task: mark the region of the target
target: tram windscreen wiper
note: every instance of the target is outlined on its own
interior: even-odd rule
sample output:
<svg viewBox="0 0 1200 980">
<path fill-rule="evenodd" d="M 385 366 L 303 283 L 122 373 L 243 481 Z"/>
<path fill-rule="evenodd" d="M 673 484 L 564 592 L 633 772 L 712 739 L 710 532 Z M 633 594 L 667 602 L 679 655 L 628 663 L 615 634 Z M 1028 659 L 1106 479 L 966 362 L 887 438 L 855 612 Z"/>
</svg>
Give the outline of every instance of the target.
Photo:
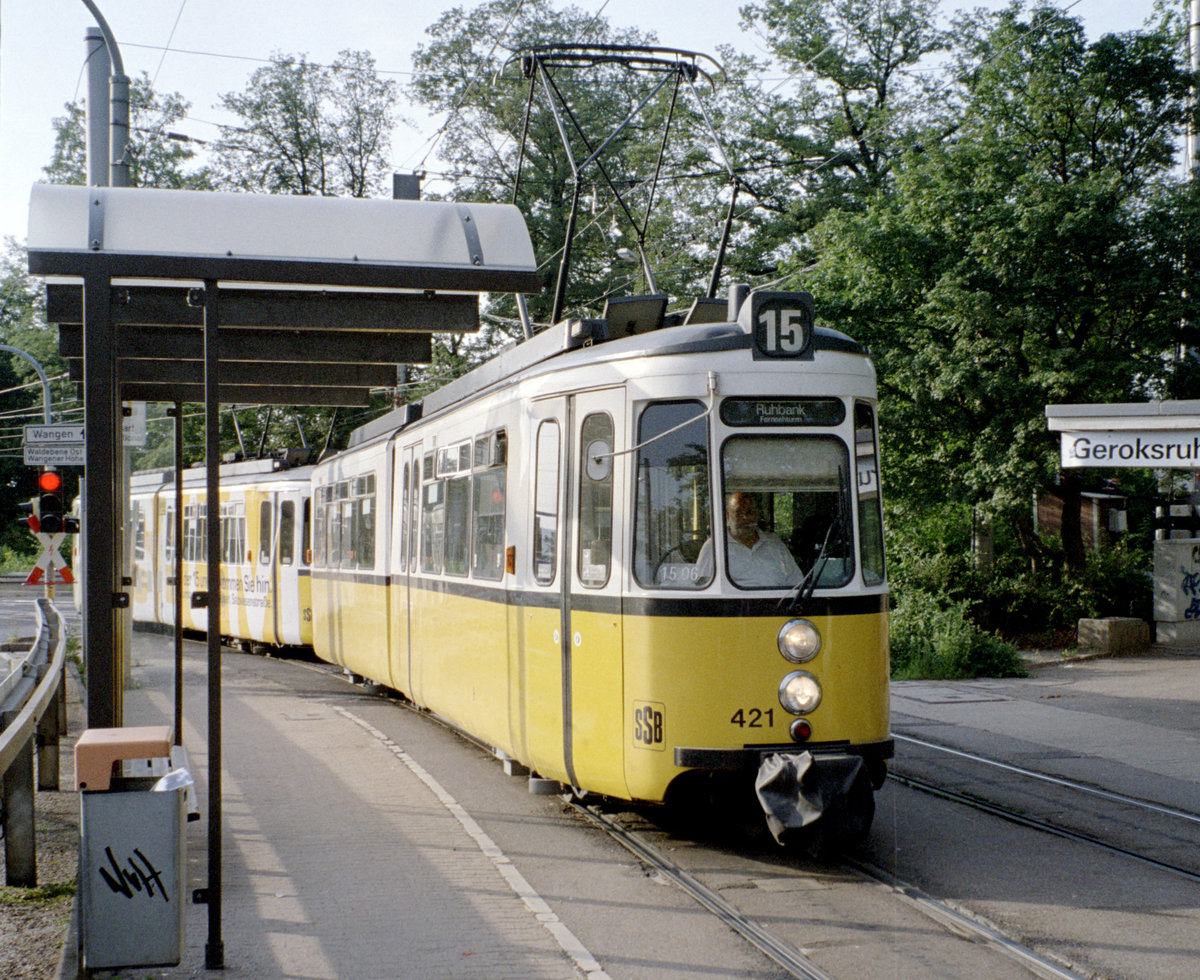
<svg viewBox="0 0 1200 980">
<path fill-rule="evenodd" d="M 848 543 L 850 539 L 844 493 L 846 486 L 845 471 L 839 465 L 839 486 L 837 510 L 823 537 L 819 550 L 810 567 L 802 573 L 801 580 L 793 591 L 783 597 L 780 603 L 780 608 L 787 608 L 790 613 L 800 613 L 811 597 L 829 559 L 830 545 L 840 540 Z"/>
</svg>

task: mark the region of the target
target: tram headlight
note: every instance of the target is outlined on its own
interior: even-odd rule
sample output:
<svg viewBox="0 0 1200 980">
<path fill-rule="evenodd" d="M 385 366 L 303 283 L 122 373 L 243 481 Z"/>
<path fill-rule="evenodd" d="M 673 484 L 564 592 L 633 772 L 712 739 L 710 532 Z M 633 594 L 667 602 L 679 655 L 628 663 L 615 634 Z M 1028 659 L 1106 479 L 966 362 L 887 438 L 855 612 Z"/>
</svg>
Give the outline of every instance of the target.
<svg viewBox="0 0 1200 980">
<path fill-rule="evenodd" d="M 783 657 L 793 663 L 804 663 L 813 659 L 821 649 L 821 636 L 814 624 L 804 619 L 793 619 L 784 624 L 778 635 L 778 648 Z"/>
<path fill-rule="evenodd" d="M 779 701 L 785 709 L 793 714 L 802 715 L 810 713 L 817 708 L 820 703 L 822 695 L 821 687 L 816 677 L 806 671 L 794 671 L 784 677 L 779 687 Z"/>
</svg>

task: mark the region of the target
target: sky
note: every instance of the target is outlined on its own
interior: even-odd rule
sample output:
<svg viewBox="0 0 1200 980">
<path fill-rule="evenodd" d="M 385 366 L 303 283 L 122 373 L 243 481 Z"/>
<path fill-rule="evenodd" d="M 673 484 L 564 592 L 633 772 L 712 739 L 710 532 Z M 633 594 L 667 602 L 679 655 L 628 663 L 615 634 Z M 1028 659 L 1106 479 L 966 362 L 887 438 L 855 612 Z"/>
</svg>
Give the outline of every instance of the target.
<svg viewBox="0 0 1200 980">
<path fill-rule="evenodd" d="M 157 90 L 181 93 L 192 105 L 188 118 L 172 128 L 194 138 L 211 139 L 218 135 L 217 124 L 232 120 L 215 108 L 221 94 L 243 90 L 251 73 L 275 53 L 306 54 L 311 62 L 328 63 L 343 49 L 370 50 L 379 71 L 403 84 L 411 70 L 411 53 L 426 39 L 425 28 L 450 6 L 475 7 L 475 0 L 182 0 L 94 0 L 117 40 L 128 77 L 149 73 Z M 63 114 L 63 105 L 86 94 L 84 33 L 95 21 L 81 0 L 0 0 L 0 237 L 26 238 L 29 191 L 50 159 L 53 145 L 52 118 Z M 573 0 L 575 7 L 601 12 L 615 26 L 636 26 L 656 34 L 661 45 L 715 54 L 717 45 L 727 43 L 746 53 L 766 54 L 762 39 L 739 29 L 738 0 Z M 1092 37 L 1140 28 L 1152 9 L 1152 0 L 1061 0 L 1081 20 Z M 393 136 L 392 167 L 398 171 L 418 169 L 441 119 L 420 118 L 413 128 L 400 128 Z M 944 0 L 944 11 L 981 5 L 1000 6 L 999 0 Z"/>
</svg>

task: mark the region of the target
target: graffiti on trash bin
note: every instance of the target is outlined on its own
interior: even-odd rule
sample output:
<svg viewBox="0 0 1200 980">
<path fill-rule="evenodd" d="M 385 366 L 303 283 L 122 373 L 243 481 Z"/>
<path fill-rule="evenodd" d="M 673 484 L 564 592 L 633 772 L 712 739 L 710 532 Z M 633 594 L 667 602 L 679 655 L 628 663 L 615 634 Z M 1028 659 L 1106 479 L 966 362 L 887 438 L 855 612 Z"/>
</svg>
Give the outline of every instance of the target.
<svg viewBox="0 0 1200 980">
<path fill-rule="evenodd" d="M 135 893 L 145 892 L 147 898 L 153 898 L 157 893 L 164 901 L 169 902 L 170 898 L 162 880 L 161 873 L 143 853 L 140 849 L 135 848 L 132 855 L 128 860 L 128 868 L 121 867 L 111 849 L 107 846 L 105 850 L 111 869 L 104 867 L 99 868 L 99 873 L 112 891 L 132 899 Z"/>
</svg>

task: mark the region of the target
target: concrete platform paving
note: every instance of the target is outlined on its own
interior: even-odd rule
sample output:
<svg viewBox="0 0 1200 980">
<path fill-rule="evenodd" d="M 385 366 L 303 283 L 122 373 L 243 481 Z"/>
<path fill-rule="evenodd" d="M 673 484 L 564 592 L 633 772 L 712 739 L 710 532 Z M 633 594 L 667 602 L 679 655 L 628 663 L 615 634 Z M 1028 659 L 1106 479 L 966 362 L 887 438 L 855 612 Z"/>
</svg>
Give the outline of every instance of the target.
<svg viewBox="0 0 1200 980">
<path fill-rule="evenodd" d="M 254 675 L 224 670 L 224 853 L 221 933 L 226 949 L 224 976 L 257 978 L 486 978 L 605 977 L 605 973 L 508 860 L 416 760 L 338 705 L 340 679 L 313 671 L 313 696 Z M 1041 663 L 1027 679 L 953 682 L 900 682 L 893 687 L 893 724 L 899 732 L 909 720 L 937 727 L 945 743 L 1045 769 L 1046 752 L 1074 760 L 1065 773 L 1122 792 L 1200 813 L 1200 650 L 1154 648 L 1146 655 Z M 131 725 L 167 723 L 172 711 L 170 643 L 160 636 L 137 633 L 125 721 Z M 188 905 L 184 961 L 177 967 L 129 970 L 118 976 L 144 978 L 213 977 L 205 966 L 208 908 Z M 191 749 L 191 768 L 202 785 L 206 771 L 203 663 L 197 658 L 188 665 L 185 742 Z M 204 883 L 207 828 L 205 819 L 188 824 L 190 888 Z M 73 978 L 77 966 L 68 955 L 60 975 Z"/>
<path fill-rule="evenodd" d="M 378 980 L 446 977 L 515 980 L 605 975 L 483 833 L 418 763 L 340 710 L 337 696 L 355 694 L 341 679 L 314 671 L 309 696 L 226 666 L 223 675 L 223 849 L 220 929 L 225 968 L 218 975 L 205 967 L 210 927 L 208 906 L 189 904 L 186 916 L 184 958 L 178 967 L 128 969 L 119 975 L 139 978 L 243 977 Z M 203 662 L 189 654 L 185 675 L 185 742 L 200 791 L 202 819 L 188 824 L 189 891 L 206 883 L 208 843 Z M 169 723 L 173 706 L 169 641 L 155 635 L 135 634 L 133 687 L 126 693 L 126 725 Z M 62 973 L 71 977 L 74 964 L 67 962 Z"/>
</svg>

